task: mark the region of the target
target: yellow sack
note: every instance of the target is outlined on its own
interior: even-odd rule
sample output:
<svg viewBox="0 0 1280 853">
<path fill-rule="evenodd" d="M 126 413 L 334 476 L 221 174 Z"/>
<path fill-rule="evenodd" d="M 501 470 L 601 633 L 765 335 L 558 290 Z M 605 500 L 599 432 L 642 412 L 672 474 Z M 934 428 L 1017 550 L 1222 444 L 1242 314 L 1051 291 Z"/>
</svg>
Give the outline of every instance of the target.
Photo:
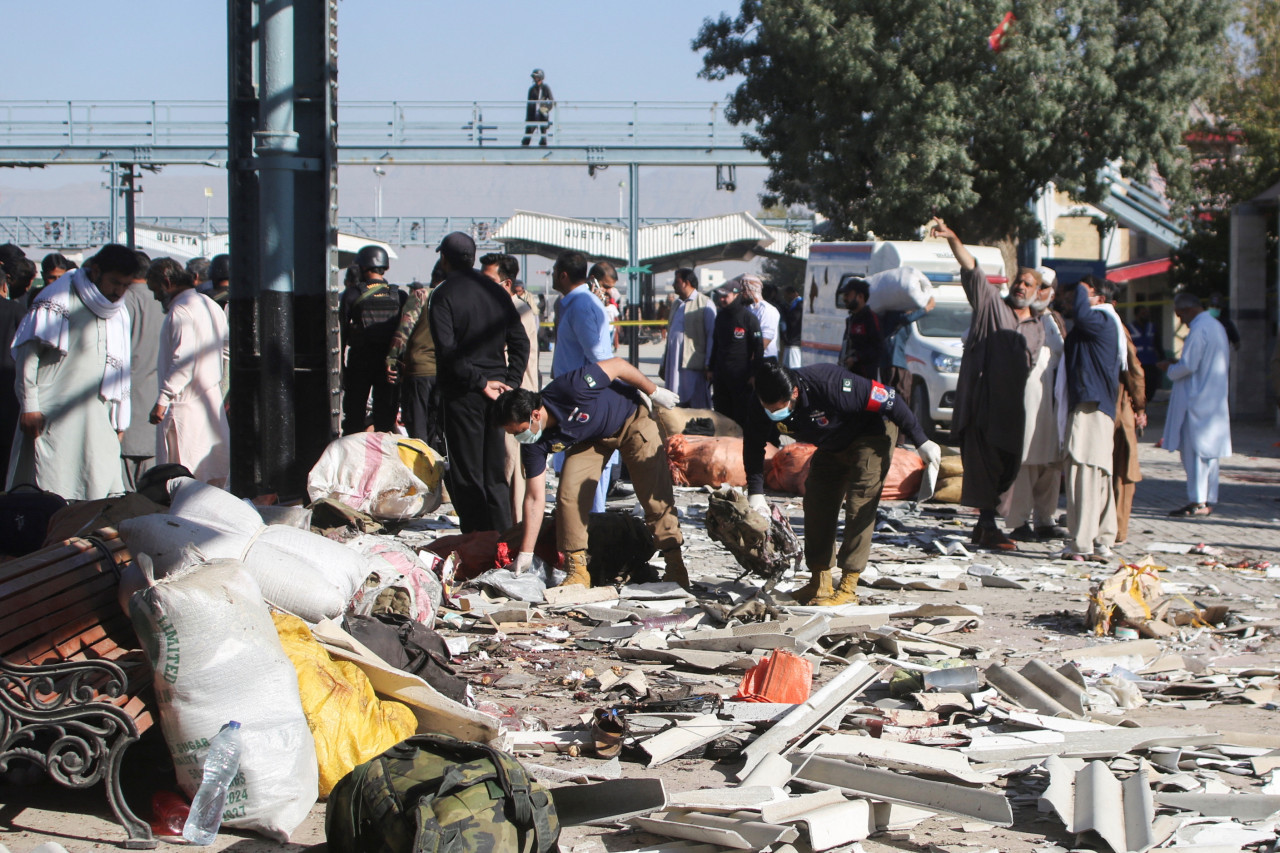
<svg viewBox="0 0 1280 853">
<path fill-rule="evenodd" d="M 366 675 L 353 663 L 333 660 L 314 638 L 306 624 L 296 616 L 273 612 L 273 620 L 285 651 L 296 670 L 303 709 L 314 739 L 319 768 L 319 795 L 326 798 L 338 781 L 355 767 L 416 733 L 417 721 L 413 711 L 403 703 L 378 699 Z"/>
<path fill-rule="evenodd" d="M 402 463 L 412 471 L 414 475 L 434 491 L 438 488 L 444 472 L 443 459 L 422 440 L 402 437 L 397 440 L 397 452 Z"/>
</svg>

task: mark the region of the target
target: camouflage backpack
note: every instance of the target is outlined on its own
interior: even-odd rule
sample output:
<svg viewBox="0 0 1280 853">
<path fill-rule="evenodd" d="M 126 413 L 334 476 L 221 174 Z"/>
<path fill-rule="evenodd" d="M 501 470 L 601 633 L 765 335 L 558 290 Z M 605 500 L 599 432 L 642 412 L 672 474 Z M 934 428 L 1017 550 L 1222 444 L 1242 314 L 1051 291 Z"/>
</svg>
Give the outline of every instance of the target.
<svg viewBox="0 0 1280 853">
<path fill-rule="evenodd" d="M 515 757 L 492 747 L 438 735 L 418 735 L 404 740 L 381 755 L 355 768 L 336 785 L 327 803 L 326 836 L 332 853 L 495 853 L 515 850 L 519 853 L 547 853 L 556 849 L 560 825 L 548 790 L 531 779 Z"/>
</svg>

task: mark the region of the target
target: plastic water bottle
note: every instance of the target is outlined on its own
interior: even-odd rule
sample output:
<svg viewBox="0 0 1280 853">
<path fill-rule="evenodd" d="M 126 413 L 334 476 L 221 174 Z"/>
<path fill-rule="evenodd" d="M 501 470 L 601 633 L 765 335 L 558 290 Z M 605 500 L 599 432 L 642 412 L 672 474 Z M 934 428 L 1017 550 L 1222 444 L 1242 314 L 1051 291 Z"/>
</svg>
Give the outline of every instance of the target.
<svg viewBox="0 0 1280 853">
<path fill-rule="evenodd" d="M 194 798 L 182 834 L 187 841 L 195 845 L 206 846 L 214 842 L 218 833 L 229 788 L 238 771 L 242 746 L 241 742 L 240 723 L 232 721 L 223 727 L 211 742 L 206 757 L 203 772 L 203 781 Z"/>
</svg>

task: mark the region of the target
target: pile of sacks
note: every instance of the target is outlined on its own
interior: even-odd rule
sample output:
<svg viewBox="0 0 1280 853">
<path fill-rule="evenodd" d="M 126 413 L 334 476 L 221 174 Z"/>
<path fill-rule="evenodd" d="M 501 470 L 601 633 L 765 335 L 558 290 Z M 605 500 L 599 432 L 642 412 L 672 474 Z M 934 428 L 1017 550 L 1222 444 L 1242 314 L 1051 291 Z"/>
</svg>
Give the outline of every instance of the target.
<svg viewBox="0 0 1280 853">
<path fill-rule="evenodd" d="M 292 524 L 305 523 L 306 513 L 270 511 L 271 523 L 250 503 L 190 478 L 170 480 L 171 510 L 124 520 L 118 531 L 136 559 L 121 583 L 121 598 L 154 667 L 161 724 L 183 792 L 192 797 L 199 786 L 207 744 L 230 719 L 240 722 L 244 746 L 239 773 L 228 795 L 224 823 L 285 842 L 316 802 L 353 768 L 424 727 L 445 730 L 442 719 L 462 721 L 461 736 L 487 735 L 480 714 L 435 693 L 428 683 L 374 660 L 333 621 L 347 614 L 391 613 L 430 627 L 443 599 L 439 559 L 427 552 L 423 557 L 388 537 L 360 536 L 343 545 Z M 385 684 L 410 685 L 409 695 L 426 697 L 417 705 L 378 696 L 370 672 Z"/>
</svg>

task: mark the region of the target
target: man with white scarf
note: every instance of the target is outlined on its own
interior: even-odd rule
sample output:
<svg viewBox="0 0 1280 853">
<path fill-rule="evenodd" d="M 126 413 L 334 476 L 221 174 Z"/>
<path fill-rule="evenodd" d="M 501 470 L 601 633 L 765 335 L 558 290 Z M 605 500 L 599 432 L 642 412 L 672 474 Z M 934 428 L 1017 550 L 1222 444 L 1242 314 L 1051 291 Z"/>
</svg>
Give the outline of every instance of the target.
<svg viewBox="0 0 1280 853">
<path fill-rule="evenodd" d="M 21 323 L 13 341 L 20 412 L 10 464 L 7 487 L 29 483 L 70 500 L 93 500 L 123 493 L 120 436 L 131 422 L 130 317 L 121 299 L 138 271 L 138 260 L 133 249 L 110 243 L 86 262 L 84 268 L 67 273 L 41 291 Z"/>
<path fill-rule="evenodd" d="M 1116 507 L 1111 477 L 1112 473 L 1116 406 L 1119 374 L 1124 362 L 1118 317 L 1106 302 L 1114 290 L 1110 282 L 1088 275 L 1077 285 L 1064 288 L 1067 316 L 1075 321 L 1065 341 L 1065 359 L 1069 413 L 1066 437 L 1066 475 L 1069 539 L 1062 558 L 1078 560 L 1109 558 L 1117 535 Z"/>
</svg>

